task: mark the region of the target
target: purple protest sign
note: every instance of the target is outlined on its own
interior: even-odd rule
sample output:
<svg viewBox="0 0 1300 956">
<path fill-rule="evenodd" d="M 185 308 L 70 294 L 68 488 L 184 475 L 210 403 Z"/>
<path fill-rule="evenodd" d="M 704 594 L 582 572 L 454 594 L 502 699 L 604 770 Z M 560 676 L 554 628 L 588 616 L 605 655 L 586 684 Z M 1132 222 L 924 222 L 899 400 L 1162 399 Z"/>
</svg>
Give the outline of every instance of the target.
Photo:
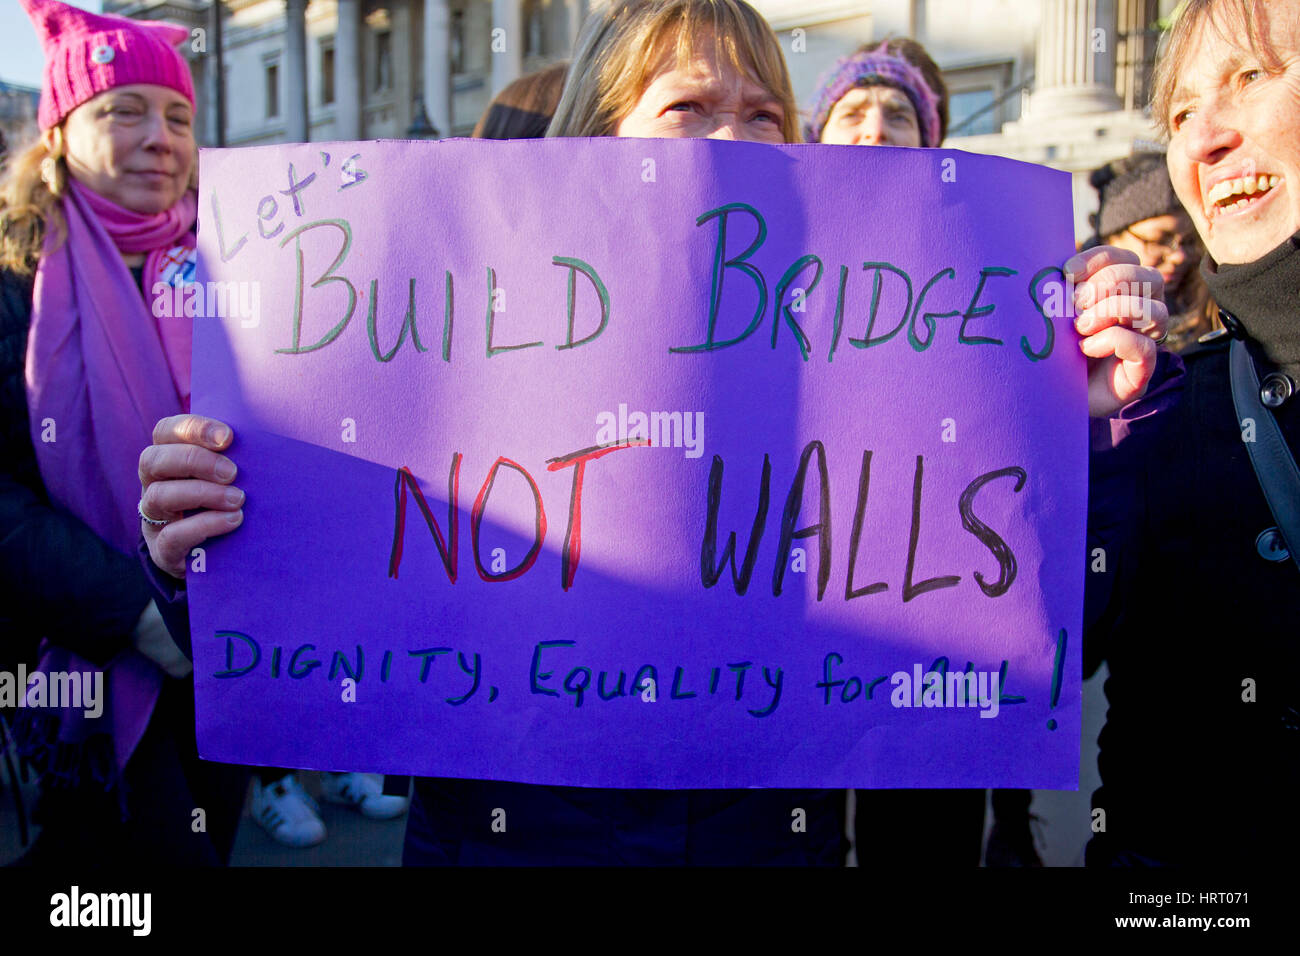
<svg viewBox="0 0 1300 956">
<path fill-rule="evenodd" d="M 176 305 L 197 314 L 193 410 L 231 423 L 247 518 L 235 533 L 208 542 L 189 579 L 200 751 L 207 758 L 242 763 L 609 787 L 1077 787 L 1086 480 L 1085 364 L 1062 303 L 1059 265 L 1072 253 L 1069 176 L 1026 164 L 950 151 L 618 139 L 519 141 L 331 143 L 203 152 L 199 277 Z"/>
</svg>

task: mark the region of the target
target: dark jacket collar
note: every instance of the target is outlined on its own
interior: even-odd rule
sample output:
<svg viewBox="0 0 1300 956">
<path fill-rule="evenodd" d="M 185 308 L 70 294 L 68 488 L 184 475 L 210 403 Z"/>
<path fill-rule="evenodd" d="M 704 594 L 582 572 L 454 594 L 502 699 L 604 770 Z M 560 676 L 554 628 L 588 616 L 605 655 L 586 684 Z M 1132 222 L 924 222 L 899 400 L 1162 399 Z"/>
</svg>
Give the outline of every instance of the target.
<svg viewBox="0 0 1300 956">
<path fill-rule="evenodd" d="M 1202 262 L 1202 273 L 1216 303 L 1238 319 L 1249 338 L 1258 343 L 1262 358 L 1300 382 L 1300 232 L 1260 259 L 1245 264 L 1214 265 L 1208 255 Z"/>
</svg>

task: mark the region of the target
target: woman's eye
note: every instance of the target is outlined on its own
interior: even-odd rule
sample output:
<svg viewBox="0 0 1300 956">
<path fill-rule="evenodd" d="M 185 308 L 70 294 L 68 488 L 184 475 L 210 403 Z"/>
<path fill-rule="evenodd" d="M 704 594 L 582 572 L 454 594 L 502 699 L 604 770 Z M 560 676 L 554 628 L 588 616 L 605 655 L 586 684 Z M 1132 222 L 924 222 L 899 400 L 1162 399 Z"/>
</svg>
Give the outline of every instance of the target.
<svg viewBox="0 0 1300 956">
<path fill-rule="evenodd" d="M 697 105 L 693 102 L 687 101 L 680 101 L 682 102 L 675 103 L 668 108 L 671 111 L 689 112 L 695 110 Z"/>
<path fill-rule="evenodd" d="M 1171 124 L 1171 128 L 1176 131 L 1187 122 L 1193 114 L 1193 110 L 1189 108 L 1175 112 L 1172 118 Z"/>
<path fill-rule="evenodd" d="M 1253 68 L 1243 71 L 1239 76 L 1239 81 L 1243 86 L 1261 77 L 1263 70 Z"/>
<path fill-rule="evenodd" d="M 780 118 L 770 111 L 760 111 L 755 114 L 754 119 L 759 121 L 770 122 L 779 125 L 781 122 Z"/>
</svg>

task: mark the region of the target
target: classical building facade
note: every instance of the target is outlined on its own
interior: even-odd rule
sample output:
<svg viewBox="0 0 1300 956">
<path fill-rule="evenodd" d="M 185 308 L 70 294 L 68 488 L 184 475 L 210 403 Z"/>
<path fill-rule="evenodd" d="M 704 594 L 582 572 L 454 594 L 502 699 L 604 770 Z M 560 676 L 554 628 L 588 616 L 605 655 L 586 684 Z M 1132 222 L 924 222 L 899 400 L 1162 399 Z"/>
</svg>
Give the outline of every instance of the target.
<svg viewBox="0 0 1300 956">
<path fill-rule="evenodd" d="M 233 146 L 309 140 L 322 141 L 468 134 L 496 92 L 518 76 L 568 56 L 588 5 L 585 0 L 223 0 L 222 47 L 226 110 L 224 143 Z M 218 141 L 215 102 L 215 48 L 209 0 L 104 0 L 104 10 L 131 16 L 175 20 L 198 32 L 189 55 L 198 90 L 202 91 L 201 140 L 208 145 Z"/>
<path fill-rule="evenodd" d="M 39 102 L 39 90 L 0 80 L 0 157 L 5 153 L 16 153 L 35 141 L 39 132 L 37 124 L 37 110 Z"/>
<path fill-rule="evenodd" d="M 833 59 L 867 41 L 909 35 L 923 43 L 943 70 L 950 89 L 952 119 L 946 146 L 1054 165 L 1075 173 L 1077 232 L 1082 236 L 1094 198 L 1086 182 L 1087 171 L 1157 139 L 1145 110 L 1159 18 L 1169 15 L 1177 0 L 753 0 L 779 34 L 800 104 L 809 102 L 820 74 Z M 234 146 L 278 142 L 467 135 L 495 93 L 513 78 L 569 55 L 590 0 L 225 0 L 222 42 L 226 104 L 224 143 Z M 189 54 L 202 100 L 201 141 L 217 143 L 216 71 L 209 0 L 105 0 L 105 10 L 188 23 L 195 31 Z"/>
<path fill-rule="evenodd" d="M 1089 235 L 1088 216 L 1096 207 L 1096 197 L 1087 180 L 1092 169 L 1137 150 L 1156 147 L 1159 135 L 1146 110 L 1160 22 L 1174 12 L 1176 0 L 826 0 L 760 0 L 756 3 L 781 36 L 798 102 L 808 103 L 825 64 L 866 40 L 909 35 L 922 43 L 943 71 L 950 93 L 951 121 L 945 147 L 1005 156 L 1073 172 L 1077 239 Z"/>
</svg>

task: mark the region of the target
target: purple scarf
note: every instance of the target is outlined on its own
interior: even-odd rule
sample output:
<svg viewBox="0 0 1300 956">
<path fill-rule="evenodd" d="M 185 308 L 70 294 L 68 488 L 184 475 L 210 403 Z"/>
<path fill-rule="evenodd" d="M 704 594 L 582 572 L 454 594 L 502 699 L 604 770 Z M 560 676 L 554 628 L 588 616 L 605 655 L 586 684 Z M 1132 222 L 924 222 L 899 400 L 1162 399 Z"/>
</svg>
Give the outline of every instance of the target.
<svg viewBox="0 0 1300 956">
<path fill-rule="evenodd" d="M 36 274 L 26 368 L 30 428 L 40 473 L 53 503 L 79 518 L 120 553 L 134 556 L 139 533 L 136 505 L 139 498 L 138 459 L 159 419 L 189 409 L 191 320 L 183 318 L 154 318 L 121 255 L 145 252 L 144 288 L 152 292 L 168 264 L 178 262 L 194 244 L 195 196 L 190 192 L 164 213 L 145 215 L 126 210 L 74 181 L 61 207 L 67 222 L 67 240 L 55 249 L 48 240 Z M 82 709 L 24 710 L 32 718 L 23 748 L 41 772 L 75 786 L 85 772 L 106 788 L 115 784 L 145 730 L 162 685 L 163 672 L 141 654 L 128 649 L 104 666 L 106 709 L 98 720 L 87 719 Z M 43 642 L 38 669 L 43 672 L 102 670 L 66 649 Z M 92 736 L 111 734 L 112 766 L 85 747 Z M 51 421 L 55 440 L 42 440 Z"/>
</svg>

